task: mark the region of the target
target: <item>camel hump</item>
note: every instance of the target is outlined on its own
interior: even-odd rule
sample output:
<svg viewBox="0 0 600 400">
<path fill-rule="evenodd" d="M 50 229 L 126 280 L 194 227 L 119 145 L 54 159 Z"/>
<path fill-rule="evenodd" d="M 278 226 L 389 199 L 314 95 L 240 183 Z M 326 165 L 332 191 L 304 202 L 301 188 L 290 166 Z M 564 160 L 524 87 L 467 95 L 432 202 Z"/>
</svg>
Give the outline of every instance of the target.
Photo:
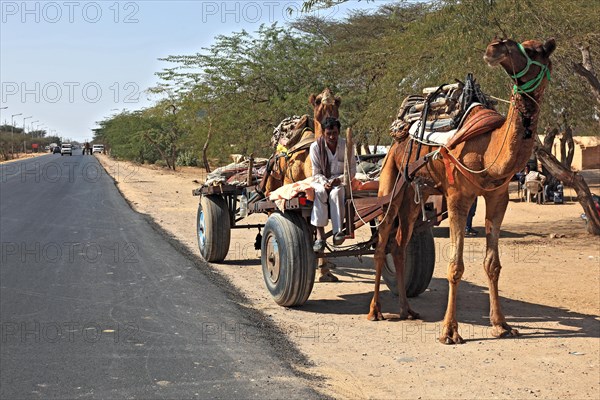
<svg viewBox="0 0 600 400">
<path fill-rule="evenodd" d="M 294 148 L 299 144 L 307 139 L 312 138 L 313 140 L 310 142 L 314 141 L 314 125 L 313 119 L 309 116 L 305 114 L 298 120 L 293 128 L 290 133 L 289 139 L 287 143 L 288 149 Z"/>
<path fill-rule="evenodd" d="M 447 143 L 446 145 L 450 150 L 460 143 L 464 142 L 484 133 L 489 132 L 503 125 L 505 121 L 505 117 L 493 109 L 485 108 L 482 104 L 474 107 L 466 116 L 458 130 Z"/>
</svg>

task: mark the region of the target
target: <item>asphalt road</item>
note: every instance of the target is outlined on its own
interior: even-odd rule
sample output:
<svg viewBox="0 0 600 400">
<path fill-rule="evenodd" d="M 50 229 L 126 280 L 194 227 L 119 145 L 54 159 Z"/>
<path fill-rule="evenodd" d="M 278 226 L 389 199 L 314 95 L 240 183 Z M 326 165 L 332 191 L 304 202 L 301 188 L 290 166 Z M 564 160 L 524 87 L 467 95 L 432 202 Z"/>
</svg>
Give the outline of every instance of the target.
<svg viewBox="0 0 600 400">
<path fill-rule="evenodd" d="M 51 155 L 0 165 L 0 241 L 1 245 L 0 292 L 0 399 L 41 398 L 316 398 L 310 381 L 293 373 L 289 359 L 302 360 L 268 324 L 264 325 L 259 316 L 239 306 L 235 296 L 223 290 L 202 272 L 202 264 L 178 251 L 142 216 L 132 211 L 95 158 L 77 154 L 71 157 Z M 135 171 L 120 171 L 121 176 L 133 175 Z M 181 223 L 194 223 L 195 215 Z"/>
</svg>

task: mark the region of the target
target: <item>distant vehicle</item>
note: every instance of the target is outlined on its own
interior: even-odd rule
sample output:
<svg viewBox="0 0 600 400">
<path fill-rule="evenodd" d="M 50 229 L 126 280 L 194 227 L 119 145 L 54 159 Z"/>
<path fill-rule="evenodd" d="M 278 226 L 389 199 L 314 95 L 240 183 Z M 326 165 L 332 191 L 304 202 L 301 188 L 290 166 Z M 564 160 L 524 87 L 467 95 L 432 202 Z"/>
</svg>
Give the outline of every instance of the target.
<svg viewBox="0 0 600 400">
<path fill-rule="evenodd" d="M 55 154 L 61 154 L 61 148 L 59 146 L 55 146 L 52 150 L 52 153 Z"/>
<path fill-rule="evenodd" d="M 61 156 L 64 156 L 66 154 L 72 156 L 72 145 L 68 143 L 63 143 L 60 150 L 61 154 Z"/>
<path fill-rule="evenodd" d="M 104 153 L 104 145 L 100 144 L 94 144 L 92 147 L 92 154 L 97 153 Z"/>
<path fill-rule="evenodd" d="M 48 151 L 52 150 L 51 149 L 50 146 L 45 146 L 45 150 Z"/>
</svg>

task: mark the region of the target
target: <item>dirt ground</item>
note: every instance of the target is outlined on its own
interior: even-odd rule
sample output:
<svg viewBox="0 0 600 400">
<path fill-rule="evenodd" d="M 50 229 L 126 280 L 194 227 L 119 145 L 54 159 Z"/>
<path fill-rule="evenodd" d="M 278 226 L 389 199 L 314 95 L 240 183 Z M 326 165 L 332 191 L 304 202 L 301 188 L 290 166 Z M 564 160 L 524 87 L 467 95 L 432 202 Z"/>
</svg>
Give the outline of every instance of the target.
<svg viewBox="0 0 600 400">
<path fill-rule="evenodd" d="M 566 203 L 561 205 L 520 202 L 513 192 L 504 222 L 500 244 L 503 267 L 500 282 L 501 303 L 509 324 L 518 329 L 522 335 L 515 339 L 494 339 L 489 332 L 489 301 L 486 276 L 482 268 L 485 240 L 482 236 L 466 239 L 465 259 L 466 269 L 459 288 L 458 319 L 465 344 L 451 347 L 437 342 L 447 301 L 448 287 L 445 277 L 449 246 L 447 221 L 433 231 L 436 237 L 436 265 L 433 279 L 427 291 L 411 301 L 412 308 L 421 314 L 422 321 L 398 321 L 393 318 L 397 308 L 396 298 L 383 285 L 382 304 L 387 321 L 371 322 L 366 319 L 373 288 L 374 274 L 372 257 L 337 259 L 339 283 L 316 283 L 310 298 L 304 306 L 292 309 L 278 307 L 271 298 L 263 282 L 259 253 L 253 246 L 257 230 L 235 229 L 227 260 L 214 266 L 247 296 L 250 306 L 268 315 L 312 362 L 313 366 L 296 366 L 303 372 L 325 377 L 316 387 L 325 395 L 349 399 L 364 398 L 445 399 L 449 398 L 600 399 L 600 242 L 586 233 L 579 204 L 574 202 L 574 191 L 566 189 Z M 199 169 L 185 168 L 177 172 L 114 161 L 98 155 L 104 166 L 114 177 L 120 190 L 138 212 L 147 214 L 195 253 L 199 254 L 196 241 L 196 215 L 198 199 L 190 194 L 203 177 Z M 483 234 L 485 206 L 480 198 L 473 226 Z M 598 193 L 600 170 L 586 174 L 594 192 Z M 265 216 L 253 215 L 247 219 L 249 223 L 265 222 Z M 369 234 L 364 227 L 356 234 L 363 237 Z"/>
</svg>

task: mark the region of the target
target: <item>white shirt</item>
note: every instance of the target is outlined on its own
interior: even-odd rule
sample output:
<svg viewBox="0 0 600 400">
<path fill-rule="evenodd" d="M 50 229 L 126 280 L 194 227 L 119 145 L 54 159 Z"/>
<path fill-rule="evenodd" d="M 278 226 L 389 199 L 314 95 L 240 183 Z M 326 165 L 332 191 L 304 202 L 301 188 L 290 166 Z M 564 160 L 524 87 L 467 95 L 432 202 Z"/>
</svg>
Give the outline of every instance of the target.
<svg viewBox="0 0 600 400">
<path fill-rule="evenodd" d="M 338 138 L 338 142 L 335 153 L 332 153 L 328 146 L 326 146 L 326 151 L 331 172 L 331 179 L 342 177 L 344 173 L 344 164 L 346 141 L 344 138 Z M 313 172 L 313 176 L 317 179 L 327 180 L 324 175 L 314 173 L 317 171 L 324 171 L 324 166 L 320 165 L 319 149 L 317 140 L 310 145 L 310 156 Z M 352 157 L 350 161 L 350 178 L 354 178 L 356 171 L 356 162 L 354 154 L 354 150 L 352 147 Z"/>
<path fill-rule="evenodd" d="M 539 181 L 542 183 L 544 183 L 546 179 L 546 177 L 538 172 L 536 171 L 531 171 L 526 175 L 525 180 L 525 182 L 530 181 Z"/>
</svg>

